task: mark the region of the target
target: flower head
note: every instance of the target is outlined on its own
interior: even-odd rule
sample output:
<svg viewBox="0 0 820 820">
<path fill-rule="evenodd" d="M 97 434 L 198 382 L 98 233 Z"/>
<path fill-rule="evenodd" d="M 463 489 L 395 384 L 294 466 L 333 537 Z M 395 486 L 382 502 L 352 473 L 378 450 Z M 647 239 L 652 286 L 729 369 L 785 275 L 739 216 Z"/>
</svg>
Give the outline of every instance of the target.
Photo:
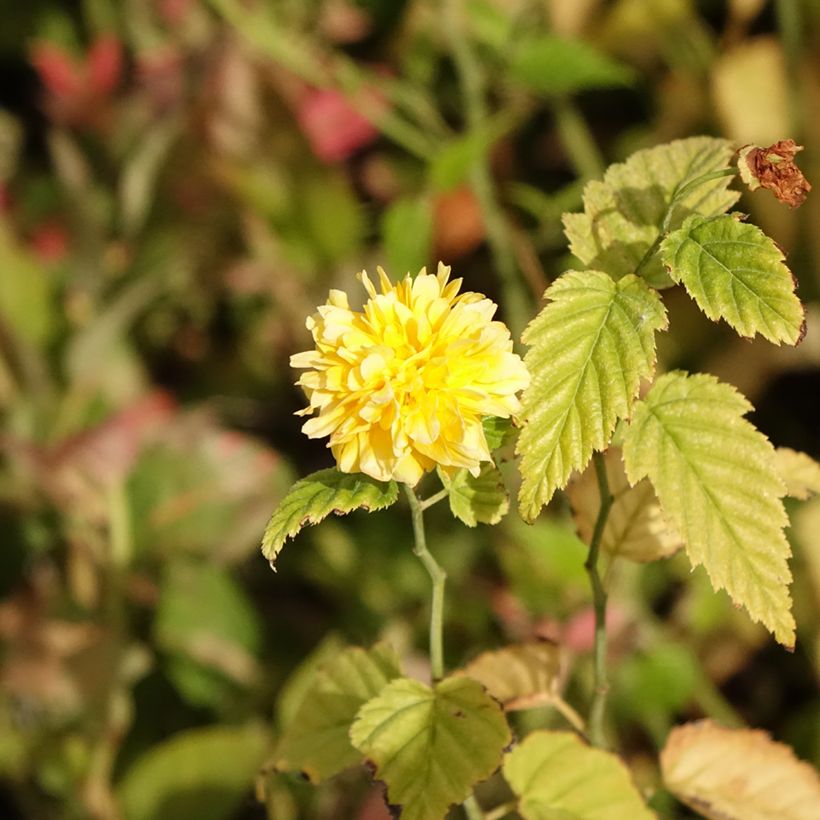
<svg viewBox="0 0 820 820">
<path fill-rule="evenodd" d="M 328 301 L 306 323 L 314 338 L 316 349 L 293 355 L 291 366 L 308 369 L 298 380 L 310 402 L 300 414 L 319 413 L 301 428 L 309 438 L 330 437 L 329 444 L 341 472 L 363 472 L 383 482 L 392 478 L 414 486 L 425 472 L 438 465 L 450 472 L 463 467 L 478 475 L 481 462 L 492 460 L 481 423 L 484 416 L 510 417 L 521 410 L 516 394 L 529 384 L 529 376 L 520 357 L 513 352 L 510 332 L 502 322 L 492 321 L 497 305 L 479 293 L 458 293 L 462 280 L 448 281 L 450 268 L 439 264 L 437 275 L 427 274 L 425 270 L 394 285 L 379 267 L 380 293 L 364 271 L 358 276 L 370 296 L 361 312 L 350 309 L 346 293 L 331 289 Z"/>
</svg>

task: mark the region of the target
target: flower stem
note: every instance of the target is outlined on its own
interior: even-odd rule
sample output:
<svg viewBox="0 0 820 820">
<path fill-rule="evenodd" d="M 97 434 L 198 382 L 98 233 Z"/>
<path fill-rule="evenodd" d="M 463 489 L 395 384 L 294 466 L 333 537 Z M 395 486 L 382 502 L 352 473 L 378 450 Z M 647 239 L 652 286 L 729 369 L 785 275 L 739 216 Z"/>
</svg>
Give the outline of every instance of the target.
<svg viewBox="0 0 820 820">
<path fill-rule="evenodd" d="M 443 646 L 443 610 L 446 573 L 427 549 L 423 517 L 423 507 L 411 486 L 404 485 L 411 510 L 415 544 L 413 552 L 425 566 L 432 580 L 432 598 L 429 635 L 431 669 L 433 681 L 437 681 L 444 677 Z"/>
<path fill-rule="evenodd" d="M 600 507 L 593 533 L 585 566 L 592 588 L 595 619 L 594 648 L 594 694 L 588 723 L 590 743 L 598 747 L 606 747 L 606 742 L 603 726 L 609 684 L 607 672 L 606 646 L 606 616 L 607 594 L 598 569 L 598 561 L 601 541 L 613 499 L 609 486 L 603 454 L 595 451 L 593 458 L 600 495 Z"/>
<path fill-rule="evenodd" d="M 474 795 L 472 793 L 462 804 L 466 817 L 470 820 L 485 820 L 485 816 Z"/>
<path fill-rule="evenodd" d="M 580 177 L 586 181 L 600 178 L 604 175 L 605 165 L 602 156 L 589 126 L 573 101 L 568 96 L 557 100 L 554 105 L 557 127 L 563 146 Z"/>
</svg>

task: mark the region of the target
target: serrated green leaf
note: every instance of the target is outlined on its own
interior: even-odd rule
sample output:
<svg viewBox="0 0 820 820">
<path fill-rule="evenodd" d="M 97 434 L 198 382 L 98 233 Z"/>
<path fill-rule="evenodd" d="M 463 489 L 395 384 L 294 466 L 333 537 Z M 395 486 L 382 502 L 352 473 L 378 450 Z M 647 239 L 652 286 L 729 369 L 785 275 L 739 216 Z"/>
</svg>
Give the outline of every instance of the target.
<svg viewBox="0 0 820 820">
<path fill-rule="evenodd" d="M 519 800 L 518 811 L 525 820 L 644 820 L 650 820 L 655 816 L 647 808 L 632 781 L 628 770 L 619 758 L 609 752 L 589 747 L 573 733 L 554 731 L 535 731 L 505 758 L 503 773 Z"/>
<path fill-rule="evenodd" d="M 287 727 L 277 747 L 273 761 L 275 768 L 281 771 L 300 771 L 315 784 L 360 761 L 361 757 L 351 745 L 349 737 L 350 727 L 362 705 L 378 694 L 389 682 L 401 674 L 398 657 L 390 647 L 381 643 L 369 650 L 353 647 L 343 650 L 317 672 L 294 717 Z"/>
<path fill-rule="evenodd" d="M 509 508 L 509 498 L 501 473 L 495 465 L 489 462 L 482 464 L 479 476 L 473 476 L 465 469 L 459 470 L 451 479 L 440 469 L 439 474 L 443 484 L 448 491 L 448 498 L 451 511 L 455 517 L 470 527 L 475 527 L 478 523 L 497 524 L 506 514 Z"/>
<path fill-rule="evenodd" d="M 609 488 L 613 500 L 601 539 L 601 548 L 613 555 L 639 562 L 649 562 L 670 556 L 683 545 L 680 536 L 663 517 L 661 509 L 651 483 L 646 478 L 631 487 L 626 476 L 620 448 L 610 447 L 604 456 Z M 595 469 L 591 465 L 567 486 L 567 492 L 579 536 L 586 544 L 590 543 L 600 508 L 600 493 Z"/>
<path fill-rule="evenodd" d="M 725 588 L 735 603 L 746 608 L 753 619 L 764 624 L 783 645 L 794 645 L 794 624 L 788 587 L 791 577 L 787 561 L 791 552 L 783 531 L 788 522 L 781 499 L 785 489 L 775 467 L 774 450 L 768 440 L 743 417 L 752 407 L 737 390 L 704 373 L 690 376 L 678 371 L 659 377 L 643 401 L 638 403 L 624 439 L 624 456 L 628 478 L 633 484 L 648 475 L 665 513 L 681 533 L 692 565 L 703 564 L 715 589 Z"/>
<path fill-rule="evenodd" d="M 509 711 L 532 708 L 550 703 L 558 689 L 562 663 L 560 646 L 547 641 L 539 641 L 525 644 L 508 646 L 499 650 L 482 653 L 463 669 L 457 672 L 480 682 L 494 698 Z"/>
<path fill-rule="evenodd" d="M 399 277 L 407 273 L 414 275 L 430 261 L 429 257 L 432 239 L 433 217 L 431 202 L 428 197 L 406 197 L 394 201 L 387 209 L 382 220 L 382 233 L 385 254 L 389 270 L 393 271 L 395 277 Z"/>
<path fill-rule="evenodd" d="M 483 419 L 482 424 L 489 451 L 493 452 L 509 442 L 514 436 L 516 431 L 511 419 L 507 418 L 491 417 L 487 417 Z"/>
<path fill-rule="evenodd" d="M 398 497 L 398 485 L 394 482 L 382 483 L 363 474 L 347 474 L 331 468 L 316 472 L 295 483 L 272 516 L 264 534 L 262 546 L 263 555 L 273 563 L 287 539 L 293 537 L 305 526 L 316 524 L 332 513 L 343 515 L 360 508 L 371 511 L 383 509 L 395 503 Z"/>
<path fill-rule="evenodd" d="M 680 228 L 667 236 L 661 244 L 661 259 L 675 282 L 682 282 L 687 291 L 707 317 L 715 321 L 723 317 L 741 336 L 750 337 L 759 333 L 772 342 L 797 344 L 805 333 L 804 310 L 795 293 L 795 280 L 784 262 L 784 255 L 774 242 L 755 225 L 747 224 L 730 215 L 711 218 L 691 215 Z"/>
<path fill-rule="evenodd" d="M 394 680 L 376 697 L 363 706 L 351 730 L 351 742 L 375 765 L 376 777 L 387 784 L 387 799 L 390 804 L 402 806 L 402 820 L 442 820 L 451 804 L 462 802 L 469 794 L 474 784 L 488 777 L 499 765 L 504 747 L 510 742 L 511 734 L 502 710 L 478 682 L 465 677 L 457 676 L 445 679 L 431 688 L 417 681 L 405 678 Z"/>
<path fill-rule="evenodd" d="M 775 452 L 775 463 L 778 473 L 785 484 L 787 495 L 800 500 L 806 500 L 813 495 L 820 494 L 820 464 L 805 453 L 788 448 L 777 448 Z"/>
<path fill-rule="evenodd" d="M 636 76 L 631 68 L 608 57 L 584 41 L 567 39 L 554 35 L 546 35 L 535 39 L 527 39 L 515 49 L 509 70 L 512 76 L 528 89 L 548 95 L 561 95 L 593 88 L 607 88 L 632 85 Z"/>
<path fill-rule="evenodd" d="M 245 794 L 251 792 L 254 779 L 264 758 L 268 737 L 263 727 L 252 724 L 238 727 L 221 726 L 196 729 L 180 733 L 150 748 L 127 772 L 117 789 L 117 797 L 125 820 L 155 820 L 159 818 L 180 818 L 195 817 L 199 820 L 227 820 L 235 815 Z"/>
<path fill-rule="evenodd" d="M 604 270 L 617 279 L 635 271 L 644 256 L 659 236 L 665 215 L 676 191 L 699 176 L 729 167 L 734 149 L 729 141 L 707 137 L 694 137 L 635 152 L 625 163 L 611 165 L 602 180 L 588 183 L 584 191 L 584 213 L 564 215 L 564 228 L 573 254 L 590 268 Z M 707 217 L 724 213 L 737 201 L 739 193 L 727 189 L 729 178 L 719 178 L 695 188 L 676 200 L 669 223 L 669 229 L 676 230 L 693 212 Z M 642 267 L 641 276 L 655 287 L 668 286 L 671 282 L 657 256 Z"/>
<path fill-rule="evenodd" d="M 544 296 L 551 301 L 526 329 L 521 341 L 531 346 L 524 359 L 533 381 L 522 397 L 524 426 L 517 442 L 522 478 L 519 500 L 521 515 L 530 522 L 557 490 L 566 484 L 573 470 L 584 468 L 593 451 L 606 448 L 618 419 L 629 415 L 642 379 L 651 376 L 655 362 L 655 331 L 666 327 L 666 313 L 659 296 L 640 279 L 630 275 L 617 282 L 600 271 L 568 272 L 556 280 Z"/>
<path fill-rule="evenodd" d="M 773 741 L 764 731 L 725 728 L 706 719 L 677 727 L 672 731 L 660 758 L 664 782 L 672 793 L 699 814 L 712 820 L 811 820 L 817 817 L 820 803 L 820 778 L 815 768 L 805 761 L 799 760 L 787 745 Z"/>
</svg>

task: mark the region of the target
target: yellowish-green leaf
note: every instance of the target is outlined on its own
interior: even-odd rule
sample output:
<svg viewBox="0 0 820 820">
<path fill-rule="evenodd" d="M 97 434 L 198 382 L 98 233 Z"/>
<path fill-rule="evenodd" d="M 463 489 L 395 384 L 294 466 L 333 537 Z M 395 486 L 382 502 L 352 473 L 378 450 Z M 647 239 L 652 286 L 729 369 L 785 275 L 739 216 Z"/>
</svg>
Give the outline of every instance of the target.
<svg viewBox="0 0 820 820">
<path fill-rule="evenodd" d="M 483 428 L 488 447 L 491 452 L 501 447 L 509 442 L 514 436 L 516 431 L 510 419 L 495 417 L 487 417 L 483 419 Z"/>
<path fill-rule="evenodd" d="M 556 491 L 565 486 L 573 470 L 583 469 L 594 451 L 606 449 L 618 420 L 630 414 L 642 379 L 651 377 L 655 363 L 655 331 L 666 327 L 666 312 L 657 293 L 632 274 L 616 281 L 601 271 L 571 272 L 558 278 L 544 295 L 550 302 L 527 327 L 521 340 L 531 347 L 524 358 L 533 380 L 522 397 L 524 426 L 518 440 L 517 451 L 521 456 L 522 483 L 519 495 L 521 515 L 531 522 Z"/>
<path fill-rule="evenodd" d="M 647 478 L 631 486 L 626 476 L 620 448 L 611 447 L 604 456 L 609 487 L 613 500 L 601 539 L 601 547 L 614 556 L 620 556 L 638 562 L 648 562 L 668 557 L 683 546 L 680 536 L 664 518 L 653 487 Z M 567 492 L 579 536 L 586 544 L 590 543 L 600 507 L 600 493 L 595 470 L 591 465 L 567 486 Z"/>
<path fill-rule="evenodd" d="M 698 177 L 728 167 L 735 149 L 728 141 L 709 137 L 694 137 L 635 152 L 625 163 L 611 165 L 602 180 L 588 183 L 584 192 L 584 213 L 564 215 L 564 226 L 572 253 L 588 267 L 606 271 L 616 278 L 634 272 L 651 246 L 658 239 L 667 209 L 675 197 L 669 228 L 676 229 L 693 213 L 709 216 L 724 213 L 737 201 L 739 194 L 727 189 L 729 178 L 720 178 L 694 188 L 679 198 L 674 193 Z M 671 283 L 658 258 L 654 258 L 642 266 L 641 275 L 657 288 Z"/>
<path fill-rule="evenodd" d="M 706 719 L 674 728 L 661 754 L 661 765 L 664 782 L 672 793 L 698 813 L 714 820 L 816 820 L 820 806 L 820 778 L 813 767 L 795 757 L 790 747 L 774 741 L 764 731 L 744 729 L 726 729 Z"/>
<path fill-rule="evenodd" d="M 629 481 L 635 483 L 648 475 L 656 491 L 663 511 L 681 533 L 692 565 L 703 564 L 715 589 L 725 588 L 735 603 L 744 606 L 754 620 L 762 622 L 786 647 L 794 643 L 794 620 L 791 613 L 789 557 L 790 549 L 784 534 L 787 519 L 781 499 L 785 489 L 775 467 L 774 449 L 766 438 L 743 417 L 752 407 L 735 389 L 706 374 L 689 375 L 675 371 L 659 378 L 642 402 L 638 403 L 624 439 L 624 457 Z"/>
<path fill-rule="evenodd" d="M 788 448 L 777 448 L 775 452 L 775 461 L 777 470 L 786 486 L 786 495 L 801 500 L 806 500 L 816 494 L 820 494 L 820 464 L 805 453 Z"/>
<path fill-rule="evenodd" d="M 562 662 L 560 647 L 547 640 L 505 647 L 499 650 L 487 652 L 480 655 L 458 673 L 479 681 L 495 699 L 509 711 L 532 708 L 552 702 L 560 684 Z"/>
<path fill-rule="evenodd" d="M 501 707 L 478 682 L 462 676 L 446 678 L 431 688 L 417 681 L 405 678 L 394 680 L 376 697 L 363 706 L 351 730 L 351 741 L 375 767 L 377 777 L 386 783 L 388 803 L 402 807 L 401 820 L 442 820 L 451 804 L 462 802 L 470 793 L 474 784 L 488 777 L 499 765 L 504 747 L 511 741 L 511 734 Z"/>
<path fill-rule="evenodd" d="M 525 820 L 651 820 L 655 816 L 647 808 L 632 781 L 628 770 L 618 757 L 606 751 L 589 747 L 573 733 L 554 731 L 537 731 L 532 733 L 515 749 L 506 756 L 502 772 L 519 799 L 518 811 Z"/>
<path fill-rule="evenodd" d="M 450 508 L 454 516 L 470 527 L 475 527 L 477 523 L 496 524 L 505 516 L 509 508 L 509 497 L 500 472 L 494 464 L 488 462 L 481 465 L 479 476 L 472 476 L 468 470 L 459 470 L 451 480 L 443 471 L 439 471 L 439 475 L 448 493 Z"/>
<path fill-rule="evenodd" d="M 135 764 L 129 768 L 117 788 L 117 796 L 124 820 L 155 820 L 168 817 L 193 817 L 199 820 L 227 820 L 235 816 L 246 794 L 251 792 L 256 775 L 263 761 L 269 739 L 263 726 L 256 724 L 241 726 L 214 726 L 181 732 L 152 747 L 138 758 Z"/>
<path fill-rule="evenodd" d="M 326 469 L 314 473 L 295 483 L 272 516 L 264 534 L 262 548 L 263 554 L 273 564 L 287 539 L 296 535 L 304 526 L 316 524 L 332 513 L 342 515 L 361 508 L 371 512 L 391 506 L 398 498 L 398 488 L 395 482 L 382 483 L 363 474 L 347 474 L 334 469 Z"/>
<path fill-rule="evenodd" d="M 276 749 L 273 764 L 279 771 L 300 771 L 312 782 L 317 783 L 360 761 L 361 757 L 351 745 L 349 737 L 350 727 L 362 705 L 378 694 L 389 682 L 400 675 L 399 661 L 393 650 L 383 643 L 368 650 L 354 647 L 343 650 L 325 666 L 318 670 L 294 717 L 287 727 Z"/>
<path fill-rule="evenodd" d="M 795 282 L 779 247 L 755 225 L 747 224 L 731 215 L 709 218 L 693 215 L 686 220 L 681 228 L 668 235 L 661 244 L 661 259 L 675 282 L 681 282 L 707 317 L 715 321 L 723 317 L 741 336 L 751 337 L 758 333 L 776 344 L 783 342 L 796 345 L 805 333 L 804 310 L 795 293 Z"/>
</svg>

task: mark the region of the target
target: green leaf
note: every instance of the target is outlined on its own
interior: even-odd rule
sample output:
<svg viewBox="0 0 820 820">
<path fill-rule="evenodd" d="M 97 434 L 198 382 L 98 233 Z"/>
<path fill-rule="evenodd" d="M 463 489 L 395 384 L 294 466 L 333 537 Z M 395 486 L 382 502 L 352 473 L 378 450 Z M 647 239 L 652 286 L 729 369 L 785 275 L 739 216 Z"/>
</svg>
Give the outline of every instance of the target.
<svg viewBox="0 0 820 820">
<path fill-rule="evenodd" d="M 561 651 L 559 646 L 546 640 L 511 646 L 481 654 L 457 674 L 462 674 L 480 682 L 494 698 L 509 711 L 531 708 L 551 703 L 558 689 L 561 672 Z"/>
<path fill-rule="evenodd" d="M 512 77 L 531 90 L 548 95 L 561 95 L 594 88 L 606 88 L 628 86 L 634 83 L 636 76 L 634 71 L 627 65 L 614 61 L 584 41 L 567 39 L 554 35 L 547 35 L 534 39 L 528 39 L 521 43 L 514 52 L 510 68 Z"/>
<path fill-rule="evenodd" d="M 783 253 L 772 240 L 757 227 L 743 222 L 731 215 L 708 218 L 694 215 L 687 218 L 682 227 L 665 238 L 661 245 L 661 258 L 674 281 L 682 284 L 707 317 L 716 321 L 722 317 L 742 336 L 750 337 L 758 333 L 774 343 L 786 342 L 795 346 L 806 332 L 803 307 L 795 294 L 795 280 L 783 261 Z"/>
<path fill-rule="evenodd" d="M 613 555 L 639 562 L 649 562 L 670 556 L 683 545 L 680 537 L 665 520 L 651 483 L 645 479 L 630 487 L 625 471 L 620 448 L 611 447 L 605 454 L 605 464 L 610 492 L 613 500 L 601 539 L 601 548 Z M 585 543 L 590 544 L 600 506 L 600 493 L 595 469 L 591 464 L 578 478 L 571 481 L 566 490 L 579 536 Z"/>
<path fill-rule="evenodd" d="M 629 772 L 620 759 L 609 752 L 589 747 L 574 734 L 560 731 L 537 731 L 532 733 L 504 759 L 503 773 L 519 800 L 518 810 L 525 820 L 651 820 L 654 816 L 646 807 L 630 776 Z"/>
<path fill-rule="evenodd" d="M 281 771 L 300 771 L 313 782 L 317 783 L 360 761 L 361 757 L 351 745 L 349 737 L 350 727 L 361 706 L 375 696 L 392 680 L 401 674 L 398 659 L 394 651 L 386 645 L 380 644 L 368 651 L 357 647 L 345 649 L 318 671 L 297 712 L 282 736 L 275 752 L 274 767 Z"/>
<path fill-rule="evenodd" d="M 375 698 L 364 705 L 351 729 L 351 741 L 375 766 L 376 776 L 387 784 L 387 799 L 390 804 L 402 806 L 401 820 L 442 820 L 451 804 L 462 802 L 469 795 L 474 784 L 488 777 L 499 765 L 504 747 L 511 741 L 510 731 L 500 706 L 476 681 L 460 676 L 445 679 L 431 688 L 417 681 L 405 678 L 394 680 Z"/>
<path fill-rule="evenodd" d="M 531 346 L 524 359 L 533 381 L 522 397 L 524 426 L 517 442 L 522 480 L 519 496 L 521 515 L 531 522 L 557 489 L 565 486 L 573 470 L 584 468 L 594 450 L 603 450 L 609 442 L 617 420 L 630 414 L 642 378 L 651 377 L 655 362 L 655 331 L 666 327 L 666 314 L 659 296 L 636 276 L 627 276 L 617 282 L 600 271 L 570 272 L 557 279 L 544 295 L 551 301 L 525 330 L 521 341 Z"/>
<path fill-rule="evenodd" d="M 820 494 L 820 464 L 805 453 L 788 448 L 777 448 L 775 452 L 775 463 L 777 471 L 786 486 L 786 493 L 791 497 L 801 500 L 806 500 L 816 494 Z"/>
<path fill-rule="evenodd" d="M 395 279 L 399 279 L 406 273 L 413 275 L 428 264 L 432 241 L 433 219 L 431 203 L 428 197 L 406 197 L 394 201 L 387 209 L 382 220 L 382 231 L 384 250 L 389 270 Z"/>
<path fill-rule="evenodd" d="M 455 517 L 470 527 L 475 527 L 477 523 L 496 524 L 505 516 L 509 508 L 509 498 L 501 473 L 494 464 L 488 462 L 481 465 L 481 473 L 476 477 L 465 469 L 459 470 L 451 480 L 442 470 L 438 471 L 443 484 L 448 491 L 448 497 L 451 511 Z"/>
<path fill-rule="evenodd" d="M 154 625 L 156 643 L 168 654 L 167 671 L 175 686 L 188 701 L 197 705 L 213 706 L 224 700 L 226 689 L 230 684 L 247 688 L 255 681 L 259 671 L 256 657 L 261 641 L 261 627 L 256 611 L 239 584 L 224 570 L 206 563 L 201 564 L 173 565 L 164 577 Z"/>
<path fill-rule="evenodd" d="M 743 417 L 752 407 L 735 389 L 706 374 L 689 375 L 675 371 L 658 379 L 643 401 L 636 406 L 634 417 L 625 434 L 624 455 L 628 479 L 634 484 L 647 475 L 653 483 L 664 513 L 681 533 L 692 565 L 703 564 L 715 589 L 725 588 L 734 602 L 745 607 L 753 619 L 761 622 L 786 646 L 794 645 L 794 624 L 788 587 L 791 577 L 787 561 L 791 552 L 782 528 L 788 524 L 781 498 L 785 490 L 775 468 L 774 450 L 768 440 Z"/>
<path fill-rule="evenodd" d="M 363 474 L 347 474 L 332 468 L 316 472 L 295 483 L 272 516 L 263 537 L 262 552 L 273 564 L 287 539 L 296 535 L 307 525 L 317 524 L 332 513 L 343 515 L 360 508 L 373 512 L 391 506 L 398 499 L 398 485 L 394 482 L 382 483 Z"/>
<path fill-rule="evenodd" d="M 239 727 L 224 726 L 186 731 L 150 748 L 127 773 L 117 789 L 117 795 L 125 820 L 155 820 L 159 818 L 196 818 L 200 820 L 227 820 L 235 815 L 246 793 L 250 793 L 254 779 L 263 761 L 268 739 L 265 729 L 255 724 Z"/>
<path fill-rule="evenodd" d="M 507 418 L 491 417 L 485 417 L 483 420 L 483 428 L 488 447 L 491 452 L 495 451 L 509 442 L 515 435 L 516 431 L 511 419 Z"/>
<path fill-rule="evenodd" d="M 584 191 L 584 213 L 564 215 L 564 227 L 572 253 L 588 267 L 606 271 L 616 279 L 634 272 L 646 253 L 659 237 L 667 210 L 674 197 L 669 229 L 676 230 L 693 212 L 707 217 L 724 213 L 737 201 L 739 193 L 727 189 L 730 178 L 720 178 L 696 187 L 681 197 L 675 197 L 675 192 L 697 177 L 728 167 L 734 151 L 730 141 L 708 137 L 694 137 L 635 152 L 625 163 L 611 165 L 602 180 L 588 183 Z M 656 256 L 641 269 L 641 274 L 653 287 L 668 286 L 671 282 Z"/>
<path fill-rule="evenodd" d="M 661 754 L 661 766 L 664 782 L 673 794 L 703 816 L 715 820 L 815 820 L 820 802 L 820 777 L 813 766 L 797 758 L 787 745 L 773 741 L 763 730 L 728 729 L 707 720 L 677 726 L 672 732 Z"/>
</svg>

